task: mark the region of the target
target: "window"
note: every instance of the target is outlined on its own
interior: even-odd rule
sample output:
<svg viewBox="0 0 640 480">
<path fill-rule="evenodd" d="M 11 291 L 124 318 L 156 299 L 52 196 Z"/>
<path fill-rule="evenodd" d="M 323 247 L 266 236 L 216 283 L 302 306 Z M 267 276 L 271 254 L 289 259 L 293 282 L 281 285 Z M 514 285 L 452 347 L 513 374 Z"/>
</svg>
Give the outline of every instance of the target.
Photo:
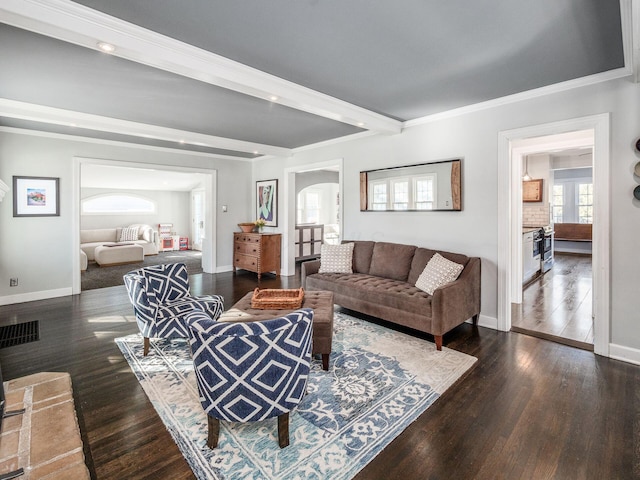
<svg viewBox="0 0 640 480">
<path fill-rule="evenodd" d="M 387 183 L 383 181 L 371 183 L 371 194 L 372 202 L 371 208 L 374 210 L 387 210 Z"/>
<path fill-rule="evenodd" d="M 414 178 L 415 205 L 415 209 L 420 210 L 430 210 L 434 208 L 435 190 L 435 176 L 431 175 L 429 176 Z"/>
<path fill-rule="evenodd" d="M 593 184 L 590 178 L 572 178 L 568 179 L 555 179 L 552 189 L 552 195 L 551 202 L 553 223 L 576 223 L 589 224 L 593 223 Z"/>
<path fill-rule="evenodd" d="M 428 175 L 417 175 L 406 177 L 391 178 L 372 181 L 369 182 L 369 210 L 433 210 L 436 206 L 435 202 L 436 194 L 436 174 L 430 174 Z"/>
<path fill-rule="evenodd" d="M 156 211 L 156 205 L 154 201 L 138 196 L 130 194 L 107 194 L 88 197 L 82 201 L 82 214 L 98 214 L 102 215 L 107 214 L 154 214 Z"/>
<path fill-rule="evenodd" d="M 554 223 L 563 223 L 563 216 L 564 194 L 564 184 L 554 184 L 552 191 L 552 215 Z"/>
<path fill-rule="evenodd" d="M 593 183 L 580 183 L 578 186 L 578 199 L 577 203 L 578 207 L 578 223 L 589 224 L 593 223 Z"/>
<path fill-rule="evenodd" d="M 393 198 L 392 207 L 393 210 L 407 210 L 409 207 L 409 183 L 407 179 L 397 179 L 391 181 L 392 193 Z"/>
<path fill-rule="evenodd" d="M 304 191 L 299 194 L 298 200 L 297 221 L 298 224 L 313 223 L 318 223 L 320 216 L 321 194 L 317 191 Z"/>
</svg>

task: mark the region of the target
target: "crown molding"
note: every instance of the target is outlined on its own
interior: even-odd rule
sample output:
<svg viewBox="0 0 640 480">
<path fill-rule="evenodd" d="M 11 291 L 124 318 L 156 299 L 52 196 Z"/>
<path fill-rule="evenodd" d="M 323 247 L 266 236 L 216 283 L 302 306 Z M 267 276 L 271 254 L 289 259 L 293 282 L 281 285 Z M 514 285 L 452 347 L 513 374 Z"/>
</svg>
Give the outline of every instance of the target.
<svg viewBox="0 0 640 480">
<path fill-rule="evenodd" d="M 231 160 L 237 162 L 251 162 L 255 159 L 248 158 L 229 156 L 196 151 L 165 147 L 111 140 L 58 133 L 12 127 L 0 126 L 0 133 L 6 133 L 64 140 L 78 142 L 112 146 L 146 150 L 193 156 L 203 157 L 221 160 Z"/>
<path fill-rule="evenodd" d="M 212 148 L 218 148 L 233 151 L 252 153 L 258 152 L 263 155 L 291 156 L 291 149 L 264 144 L 208 135 L 124 120 L 44 106 L 0 98 L 0 116 L 67 126 L 134 136 L 184 144 L 190 144 Z"/>
<path fill-rule="evenodd" d="M 547 86 L 474 104 L 434 114 L 404 122 L 403 128 L 410 128 L 432 122 L 490 109 L 527 100 L 547 96 L 552 94 L 612 80 L 620 78 L 629 77 L 631 74 L 631 69 L 626 67 L 581 78 Z"/>
<path fill-rule="evenodd" d="M 98 42 L 107 42 L 117 47 L 113 55 L 231 90 L 337 121 L 380 133 L 393 134 L 401 132 L 402 122 L 376 113 L 225 58 L 221 56 L 126 22 L 67 0 L 3 0 L 0 6 L 0 21 L 24 29 L 96 50 Z"/>
</svg>

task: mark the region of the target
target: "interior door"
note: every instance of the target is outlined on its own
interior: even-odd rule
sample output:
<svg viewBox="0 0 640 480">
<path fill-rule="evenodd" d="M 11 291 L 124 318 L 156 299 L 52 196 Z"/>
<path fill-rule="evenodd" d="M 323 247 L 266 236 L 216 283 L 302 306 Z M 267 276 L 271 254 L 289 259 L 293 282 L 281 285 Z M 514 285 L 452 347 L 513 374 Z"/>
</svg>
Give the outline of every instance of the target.
<svg viewBox="0 0 640 480">
<path fill-rule="evenodd" d="M 204 214 L 205 210 L 205 193 L 204 189 L 197 189 L 192 191 L 192 226 L 191 230 L 192 244 L 191 249 L 201 251 L 204 237 L 205 227 L 205 218 Z"/>
</svg>

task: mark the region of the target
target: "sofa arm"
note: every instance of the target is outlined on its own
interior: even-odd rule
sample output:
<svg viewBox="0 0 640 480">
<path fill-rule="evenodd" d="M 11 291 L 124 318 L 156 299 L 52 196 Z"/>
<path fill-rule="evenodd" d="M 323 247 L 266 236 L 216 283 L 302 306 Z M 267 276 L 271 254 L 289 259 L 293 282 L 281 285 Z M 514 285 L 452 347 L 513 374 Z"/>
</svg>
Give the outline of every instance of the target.
<svg viewBox="0 0 640 480">
<path fill-rule="evenodd" d="M 320 260 L 314 260 L 310 261 L 306 261 L 301 264 L 301 286 L 306 289 L 306 276 L 314 274 L 319 272 L 320 266 Z"/>
<path fill-rule="evenodd" d="M 480 313 L 481 301 L 481 262 L 479 257 L 471 257 L 458 279 L 435 290 L 432 301 L 432 327 L 434 335 L 442 335 L 452 329 Z"/>
</svg>

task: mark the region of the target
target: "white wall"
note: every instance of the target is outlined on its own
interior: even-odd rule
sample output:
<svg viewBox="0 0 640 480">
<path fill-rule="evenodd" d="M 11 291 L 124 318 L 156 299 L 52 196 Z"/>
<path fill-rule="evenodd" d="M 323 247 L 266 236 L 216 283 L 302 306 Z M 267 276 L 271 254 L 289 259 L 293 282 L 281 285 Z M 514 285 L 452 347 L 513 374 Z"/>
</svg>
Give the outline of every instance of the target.
<svg viewBox="0 0 640 480">
<path fill-rule="evenodd" d="M 218 270 L 230 269 L 232 262 L 232 232 L 237 231 L 237 224 L 255 216 L 252 200 L 251 162 L 220 160 L 210 156 L 192 155 L 172 151 L 135 148 L 113 143 L 92 143 L 65 138 L 55 138 L 0 131 L 0 179 L 11 185 L 13 175 L 60 177 L 60 217 L 13 218 L 11 191 L 0 204 L 0 304 L 70 294 L 72 284 L 72 224 L 73 157 L 96 158 L 128 162 L 169 165 L 217 170 L 216 198 L 218 207 L 215 217 L 217 232 L 215 241 Z M 13 277 L 19 277 L 19 287 L 9 287 L 9 280 Z M 228 205 L 228 213 L 221 213 L 221 205 Z"/>
<path fill-rule="evenodd" d="M 189 237 L 191 228 L 191 196 L 190 192 L 171 191 L 131 190 L 125 189 L 81 188 L 81 199 L 83 200 L 92 196 L 114 193 L 141 196 L 153 201 L 156 206 L 157 211 L 152 214 L 85 215 L 81 214 L 80 229 L 112 228 L 141 223 L 151 225 L 156 231 L 159 223 L 172 223 L 174 231 L 180 236 Z"/>
<path fill-rule="evenodd" d="M 434 121 L 406 129 L 400 134 L 392 136 L 365 137 L 299 152 L 292 157 L 274 159 L 256 164 L 254 178 L 282 178 L 283 169 L 344 158 L 344 238 L 381 240 L 412 244 L 482 257 L 482 319 L 486 325 L 495 322 L 497 311 L 497 219 L 498 176 L 508 174 L 497 169 L 498 132 L 610 112 L 611 112 L 611 205 L 612 250 L 611 255 L 611 343 L 623 348 L 640 350 L 640 310 L 635 302 L 640 288 L 640 257 L 637 253 L 637 240 L 640 236 L 640 202 L 633 199 L 632 192 L 634 187 L 633 168 L 640 158 L 632 149 L 640 133 L 640 86 L 624 78 Z M 359 212 L 359 171 L 462 157 L 462 180 L 463 210 L 458 212 Z"/>
</svg>

